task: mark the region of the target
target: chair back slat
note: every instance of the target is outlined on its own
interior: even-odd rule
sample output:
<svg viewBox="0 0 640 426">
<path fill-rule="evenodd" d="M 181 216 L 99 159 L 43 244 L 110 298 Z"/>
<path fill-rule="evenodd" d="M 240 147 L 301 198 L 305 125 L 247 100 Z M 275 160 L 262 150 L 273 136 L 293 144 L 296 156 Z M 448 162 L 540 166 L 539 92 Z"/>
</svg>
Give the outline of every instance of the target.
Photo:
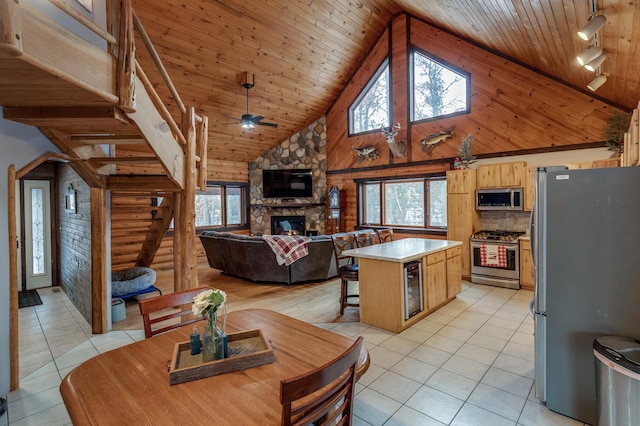
<svg viewBox="0 0 640 426">
<path fill-rule="evenodd" d="M 391 228 L 385 228 L 383 229 L 376 229 L 376 231 L 378 238 L 378 243 L 384 243 L 393 241 L 393 229 Z"/>
<path fill-rule="evenodd" d="M 355 243 L 351 233 L 347 233 L 343 234 L 335 234 L 331 236 L 333 242 L 334 252 L 335 257 L 338 269 L 346 263 L 351 263 L 354 259 L 350 256 L 347 256 L 343 254 L 344 251 L 349 250 L 355 248 Z M 348 260 L 348 262 L 343 261 Z"/>
<path fill-rule="evenodd" d="M 375 232 L 372 230 L 367 230 L 354 233 L 353 236 L 355 243 L 356 247 L 360 248 L 361 247 L 365 247 L 370 246 L 374 244 L 375 236 Z"/>
<path fill-rule="evenodd" d="M 353 395 L 356 373 L 356 366 L 364 338 L 359 337 L 351 347 L 336 359 L 310 372 L 282 381 L 280 397 L 283 408 L 282 415 L 282 425 L 287 426 L 291 425 L 326 424 L 335 424 L 339 417 L 338 424 L 351 425 L 353 406 Z"/>
<path fill-rule="evenodd" d="M 143 320 L 145 334 L 145 338 L 196 322 L 202 320 L 204 316 L 194 316 L 191 309 L 191 305 L 195 296 L 209 288 L 197 288 L 146 299 L 138 301 L 139 307 Z M 182 320 L 171 324 L 163 325 L 162 324 L 175 318 L 182 318 Z M 157 324 L 161 324 L 162 326 L 153 327 Z M 157 315 L 152 316 L 155 312 Z M 181 306 L 189 304 L 189 306 Z"/>
</svg>

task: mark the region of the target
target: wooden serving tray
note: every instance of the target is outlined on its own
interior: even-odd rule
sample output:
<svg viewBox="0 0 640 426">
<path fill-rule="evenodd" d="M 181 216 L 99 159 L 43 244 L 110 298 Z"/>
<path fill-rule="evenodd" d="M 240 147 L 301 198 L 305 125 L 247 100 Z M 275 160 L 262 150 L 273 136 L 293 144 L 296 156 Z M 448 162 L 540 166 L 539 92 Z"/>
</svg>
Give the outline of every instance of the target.
<svg viewBox="0 0 640 426">
<path fill-rule="evenodd" d="M 228 358 L 203 363 L 203 354 L 191 355 L 189 342 L 176 343 L 169 369 L 169 377 L 170 385 L 177 384 L 239 370 L 274 362 L 275 358 L 273 351 L 264 338 L 260 330 L 249 330 L 243 332 L 228 334 Z"/>
</svg>

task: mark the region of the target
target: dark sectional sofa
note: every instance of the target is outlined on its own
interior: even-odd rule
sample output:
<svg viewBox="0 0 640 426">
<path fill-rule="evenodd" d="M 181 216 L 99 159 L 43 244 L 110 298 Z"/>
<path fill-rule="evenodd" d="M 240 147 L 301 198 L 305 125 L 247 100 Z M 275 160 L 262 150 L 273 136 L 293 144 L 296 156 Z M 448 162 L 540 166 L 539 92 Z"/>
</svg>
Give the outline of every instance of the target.
<svg viewBox="0 0 640 426">
<path fill-rule="evenodd" d="M 218 269 L 226 273 L 257 282 L 278 282 L 290 284 L 302 282 L 325 280 L 337 276 L 337 272 L 331 236 L 310 236 L 311 240 L 308 244 L 309 254 L 288 266 L 278 265 L 273 251 L 262 237 L 212 231 L 205 231 L 199 236 L 205 250 L 209 264 L 213 268 Z"/>
</svg>

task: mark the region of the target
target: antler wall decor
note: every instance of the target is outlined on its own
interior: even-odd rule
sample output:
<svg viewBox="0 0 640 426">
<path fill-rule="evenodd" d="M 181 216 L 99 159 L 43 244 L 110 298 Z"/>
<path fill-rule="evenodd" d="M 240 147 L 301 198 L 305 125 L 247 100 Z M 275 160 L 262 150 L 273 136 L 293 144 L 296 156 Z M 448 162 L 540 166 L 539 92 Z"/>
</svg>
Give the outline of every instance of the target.
<svg viewBox="0 0 640 426">
<path fill-rule="evenodd" d="M 406 144 L 404 141 L 396 142 L 395 137 L 399 132 L 401 128 L 399 121 L 395 126 L 386 127 L 382 127 L 380 130 L 384 136 L 394 157 L 399 158 L 405 157 L 406 149 Z"/>
</svg>

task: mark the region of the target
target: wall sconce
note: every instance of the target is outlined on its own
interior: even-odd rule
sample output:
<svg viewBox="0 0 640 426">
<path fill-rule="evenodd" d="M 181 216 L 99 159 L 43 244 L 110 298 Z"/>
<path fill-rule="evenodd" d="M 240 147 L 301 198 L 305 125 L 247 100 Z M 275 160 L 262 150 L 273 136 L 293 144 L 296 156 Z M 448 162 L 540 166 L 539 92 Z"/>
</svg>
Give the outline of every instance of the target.
<svg viewBox="0 0 640 426">
<path fill-rule="evenodd" d="M 598 74 L 587 86 L 588 90 L 595 91 L 603 85 L 607 80 L 607 76 L 603 74 Z"/>
<path fill-rule="evenodd" d="M 584 66 L 588 63 L 596 58 L 602 54 L 602 50 L 600 47 L 593 45 L 587 47 L 583 53 L 577 56 L 577 60 L 580 65 Z"/>
<path fill-rule="evenodd" d="M 605 25 L 606 21 L 606 17 L 603 15 L 598 15 L 596 16 L 592 16 L 587 24 L 579 31 L 578 30 L 578 35 L 581 39 L 585 40 L 589 40 L 593 35 Z"/>
<path fill-rule="evenodd" d="M 65 202 L 65 211 L 71 213 L 77 213 L 76 192 L 73 188 L 71 184 L 68 185 L 66 193 L 64 196 Z"/>
<path fill-rule="evenodd" d="M 584 67 L 588 70 L 592 72 L 596 72 L 596 71 L 604 61 L 606 59 L 606 55 L 605 53 L 601 53 L 601 54 L 584 65 Z"/>
</svg>

